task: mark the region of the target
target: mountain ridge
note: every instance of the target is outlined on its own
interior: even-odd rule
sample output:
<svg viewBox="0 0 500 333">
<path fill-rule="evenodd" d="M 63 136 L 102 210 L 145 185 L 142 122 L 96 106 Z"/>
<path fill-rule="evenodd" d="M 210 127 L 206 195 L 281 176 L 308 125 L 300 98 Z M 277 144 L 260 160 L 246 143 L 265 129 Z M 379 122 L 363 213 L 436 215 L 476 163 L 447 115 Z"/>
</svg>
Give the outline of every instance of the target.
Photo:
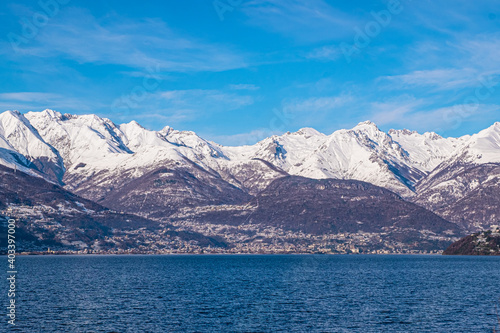
<svg viewBox="0 0 500 333">
<path fill-rule="evenodd" d="M 152 207 L 157 204 L 164 208 L 171 205 L 155 198 L 173 195 L 174 186 L 158 186 L 166 181 L 185 186 L 177 189 L 178 204 L 172 205 L 181 209 L 181 202 L 191 202 L 196 197 L 197 204 L 224 204 L 237 203 L 266 189 L 274 180 L 290 175 L 316 179 L 359 180 L 391 190 L 399 195 L 467 228 L 480 228 L 493 224 L 500 215 L 495 205 L 485 207 L 486 211 L 470 217 L 470 222 L 460 220 L 454 215 L 465 208 L 441 209 L 451 201 L 474 203 L 483 193 L 500 194 L 497 184 L 485 178 L 485 172 L 471 173 L 468 179 L 460 178 L 464 171 L 500 162 L 500 122 L 476 134 L 454 138 L 444 138 L 433 132 L 419 133 L 407 130 L 382 131 L 371 121 L 362 122 L 351 129 L 340 129 L 328 135 L 311 128 L 302 128 L 296 132 L 268 137 L 253 145 L 241 146 L 224 146 L 205 139 L 190 131 L 179 131 L 167 126 L 159 131 L 150 131 L 134 121 L 116 126 L 111 120 L 94 115 L 70 115 L 47 109 L 40 112 L 29 112 L 24 115 L 18 112 L 8 111 L 0 114 L 0 163 L 62 185 L 67 189 L 90 200 L 102 202 L 117 209 L 143 209 L 139 206 L 126 204 L 133 192 L 145 204 L 141 207 Z M 168 170 L 165 174 L 177 174 L 172 180 L 165 176 L 150 180 L 156 185 L 150 188 L 151 195 L 140 194 L 139 188 L 143 187 L 138 179 L 149 179 L 154 172 L 162 167 Z M 455 191 L 471 180 L 486 184 L 480 194 L 472 188 L 466 191 Z M 130 188 L 129 183 L 136 184 L 134 189 Z M 447 186 L 452 179 L 456 184 Z"/>
</svg>

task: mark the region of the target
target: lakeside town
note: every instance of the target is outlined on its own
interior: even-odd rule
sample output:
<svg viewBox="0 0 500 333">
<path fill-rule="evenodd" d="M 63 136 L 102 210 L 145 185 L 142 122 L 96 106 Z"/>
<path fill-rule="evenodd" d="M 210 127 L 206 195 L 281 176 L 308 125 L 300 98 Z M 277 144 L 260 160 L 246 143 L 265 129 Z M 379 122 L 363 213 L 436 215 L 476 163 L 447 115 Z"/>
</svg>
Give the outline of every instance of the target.
<svg viewBox="0 0 500 333">
<path fill-rule="evenodd" d="M 59 219 L 50 216 L 54 211 L 53 207 L 40 205 L 36 206 L 11 205 L 5 210 L 0 212 L 3 216 L 15 216 L 19 227 L 37 240 L 35 241 L 18 240 L 19 254 L 312 254 L 438 254 L 443 251 L 436 244 L 452 243 L 457 237 L 445 237 L 437 235 L 430 231 L 419 231 L 419 236 L 428 240 L 428 246 L 423 248 L 409 242 L 397 241 L 394 235 L 405 231 L 391 227 L 376 233 L 361 232 L 314 235 L 298 231 L 284 230 L 280 228 L 255 224 L 232 225 L 208 223 L 201 224 L 187 219 L 175 222 L 158 222 L 158 228 L 154 229 L 143 227 L 131 230 L 114 229 L 99 239 L 90 241 L 85 235 L 85 230 L 67 226 Z M 194 232 L 220 240 L 220 245 L 202 244 L 196 240 L 185 240 L 177 234 L 185 232 L 190 233 Z"/>
</svg>

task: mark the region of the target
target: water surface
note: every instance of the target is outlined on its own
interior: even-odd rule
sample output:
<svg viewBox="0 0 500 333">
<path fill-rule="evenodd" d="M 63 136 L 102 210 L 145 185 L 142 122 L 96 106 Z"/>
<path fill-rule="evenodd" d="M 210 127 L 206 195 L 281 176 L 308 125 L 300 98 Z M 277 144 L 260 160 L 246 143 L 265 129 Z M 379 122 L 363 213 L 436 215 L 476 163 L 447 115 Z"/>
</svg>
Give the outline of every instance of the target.
<svg viewBox="0 0 500 333">
<path fill-rule="evenodd" d="M 166 256 L 18 256 L 18 313 L 17 330 L 25 332 L 307 332 L 491 332 L 495 325 L 495 306 L 500 296 L 500 257 L 393 256 L 265 255 L 174 255 Z M 2 278 L 2 291 L 8 288 Z M 1 261 L 6 268 L 6 257 Z M 8 297 L 2 297 L 3 305 Z"/>
</svg>

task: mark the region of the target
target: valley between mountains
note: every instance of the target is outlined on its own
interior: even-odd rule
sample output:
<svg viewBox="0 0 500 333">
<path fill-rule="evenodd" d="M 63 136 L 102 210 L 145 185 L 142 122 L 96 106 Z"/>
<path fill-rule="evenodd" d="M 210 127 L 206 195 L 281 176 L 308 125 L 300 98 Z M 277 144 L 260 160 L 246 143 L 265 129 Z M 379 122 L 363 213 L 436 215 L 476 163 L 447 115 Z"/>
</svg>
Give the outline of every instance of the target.
<svg viewBox="0 0 500 333">
<path fill-rule="evenodd" d="M 15 218 L 18 224 L 19 245 L 27 252 L 61 251 L 72 253 L 326 253 L 437 253 L 462 236 L 500 224 L 500 122 L 476 134 L 455 138 L 444 138 L 435 133 L 419 133 L 406 130 L 391 130 L 385 133 L 370 121 L 326 135 L 310 128 L 267 138 L 251 146 L 229 147 L 205 140 L 193 132 L 176 130 L 167 126 L 159 131 L 149 131 L 135 122 L 117 125 L 110 120 L 96 115 L 72 115 L 46 110 L 22 114 L 16 111 L 6 111 L 0 114 L 0 199 L 1 219 Z"/>
</svg>

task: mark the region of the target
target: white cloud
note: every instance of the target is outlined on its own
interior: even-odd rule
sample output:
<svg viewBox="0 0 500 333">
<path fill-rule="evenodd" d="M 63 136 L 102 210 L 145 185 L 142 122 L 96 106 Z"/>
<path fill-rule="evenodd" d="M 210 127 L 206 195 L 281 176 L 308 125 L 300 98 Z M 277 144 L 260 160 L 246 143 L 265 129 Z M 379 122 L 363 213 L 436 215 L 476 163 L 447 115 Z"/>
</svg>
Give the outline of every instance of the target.
<svg viewBox="0 0 500 333">
<path fill-rule="evenodd" d="M 379 78 L 378 81 L 391 83 L 390 88 L 398 87 L 399 89 L 403 88 L 426 87 L 432 87 L 438 90 L 445 90 L 461 88 L 477 85 L 478 76 L 476 71 L 470 68 L 459 69 L 450 68 L 446 69 L 422 70 L 414 71 L 410 73 L 402 75 L 387 76 Z"/>
<path fill-rule="evenodd" d="M 393 128 L 406 128 L 423 132 L 427 131 L 444 132 L 455 129 L 461 126 L 465 123 L 474 122 L 476 117 L 489 117 L 496 114 L 500 108 L 498 105 L 484 104 L 477 104 L 472 107 L 462 104 L 457 104 L 449 106 L 436 108 L 428 105 L 422 100 L 409 97 L 405 99 L 399 99 L 385 103 L 372 103 L 372 112 L 369 118 L 380 126 L 389 126 Z"/>
<path fill-rule="evenodd" d="M 173 107 L 180 107 L 180 106 L 197 108 L 203 110 L 233 110 L 253 104 L 254 100 L 251 96 L 240 95 L 232 93 L 228 93 L 218 90 L 213 90 L 193 89 L 191 90 L 177 90 L 167 91 L 159 93 L 160 97 Z"/>
<path fill-rule="evenodd" d="M 481 77 L 500 75 L 500 64 L 497 59 L 500 52 L 500 34 L 477 34 L 472 37 L 456 34 L 452 40 L 441 43 L 429 41 L 418 43 L 410 48 L 405 58 L 408 62 L 407 67 L 414 70 L 407 71 L 403 74 L 379 77 L 376 82 L 382 84 L 381 88 L 386 88 L 395 90 L 419 88 L 427 88 L 437 91 L 454 90 L 475 87 L 481 84 Z"/>
<path fill-rule="evenodd" d="M 40 111 L 47 108 L 60 110 L 62 112 L 88 111 L 92 110 L 93 112 L 96 108 L 104 106 L 106 105 L 93 101 L 92 103 L 87 103 L 78 98 L 52 93 L 38 92 L 12 92 L 8 93 L 0 93 L 0 110 L 18 110 L 23 112 L 30 111 Z"/>
<path fill-rule="evenodd" d="M 399 124 L 402 122 L 406 122 L 408 115 L 415 111 L 419 106 L 423 105 L 423 101 L 416 99 L 412 97 L 405 96 L 390 101 L 384 102 L 374 102 L 370 104 L 371 113 L 368 117 L 375 123 L 381 126 L 386 125 Z"/>
<path fill-rule="evenodd" d="M 295 99 L 284 103 L 283 109 L 289 112 L 295 113 L 314 112 L 318 112 L 331 111 L 345 105 L 345 104 L 351 100 L 351 96 L 328 96 L 326 97 L 313 97 L 305 99 Z"/>
<path fill-rule="evenodd" d="M 310 59 L 314 59 L 328 61 L 334 61 L 342 57 L 342 53 L 338 47 L 329 45 L 330 46 L 325 46 L 313 49 L 313 50 L 306 54 L 306 58 Z"/>
<path fill-rule="evenodd" d="M 266 30 L 270 30 L 301 41 L 309 42 L 325 40 L 352 35 L 353 29 L 359 22 L 346 13 L 334 8 L 322 0 L 292 0 L 288 1 L 272 0 L 253 0 L 245 2 L 242 7 L 243 11 L 248 17 L 248 23 L 255 26 L 258 26 Z"/>
<path fill-rule="evenodd" d="M 229 85 L 229 88 L 233 90 L 256 90 L 260 89 L 260 87 L 253 84 L 233 84 Z"/>
<path fill-rule="evenodd" d="M 60 98 L 61 96 L 57 94 L 52 93 L 34 92 L 14 92 L 10 93 L 0 93 L 0 100 L 7 100 L 27 102 L 33 102 L 48 101 Z"/>
<path fill-rule="evenodd" d="M 460 60 L 462 66 L 468 65 L 469 66 L 473 65 L 479 71 L 483 73 L 500 73 L 500 64 L 498 60 L 498 57 L 500 53 L 500 33 L 493 34 L 479 34 L 474 36 L 474 38 L 462 38 L 457 42 L 450 45 L 467 56 Z"/>
<path fill-rule="evenodd" d="M 173 31 L 162 21 L 158 19 L 132 20 L 117 16 L 110 15 L 104 20 L 98 20 L 86 10 L 75 8 L 67 8 L 64 15 L 58 16 L 58 20 L 50 21 L 39 34 L 36 39 L 32 40 L 29 44 L 20 46 L 21 54 L 43 57 L 52 57 L 57 54 L 83 63 L 112 64 L 124 65 L 134 68 L 160 67 L 162 71 L 221 71 L 230 69 L 247 67 L 244 56 L 232 51 L 226 45 L 208 43 L 198 39 L 182 35 Z"/>
</svg>

